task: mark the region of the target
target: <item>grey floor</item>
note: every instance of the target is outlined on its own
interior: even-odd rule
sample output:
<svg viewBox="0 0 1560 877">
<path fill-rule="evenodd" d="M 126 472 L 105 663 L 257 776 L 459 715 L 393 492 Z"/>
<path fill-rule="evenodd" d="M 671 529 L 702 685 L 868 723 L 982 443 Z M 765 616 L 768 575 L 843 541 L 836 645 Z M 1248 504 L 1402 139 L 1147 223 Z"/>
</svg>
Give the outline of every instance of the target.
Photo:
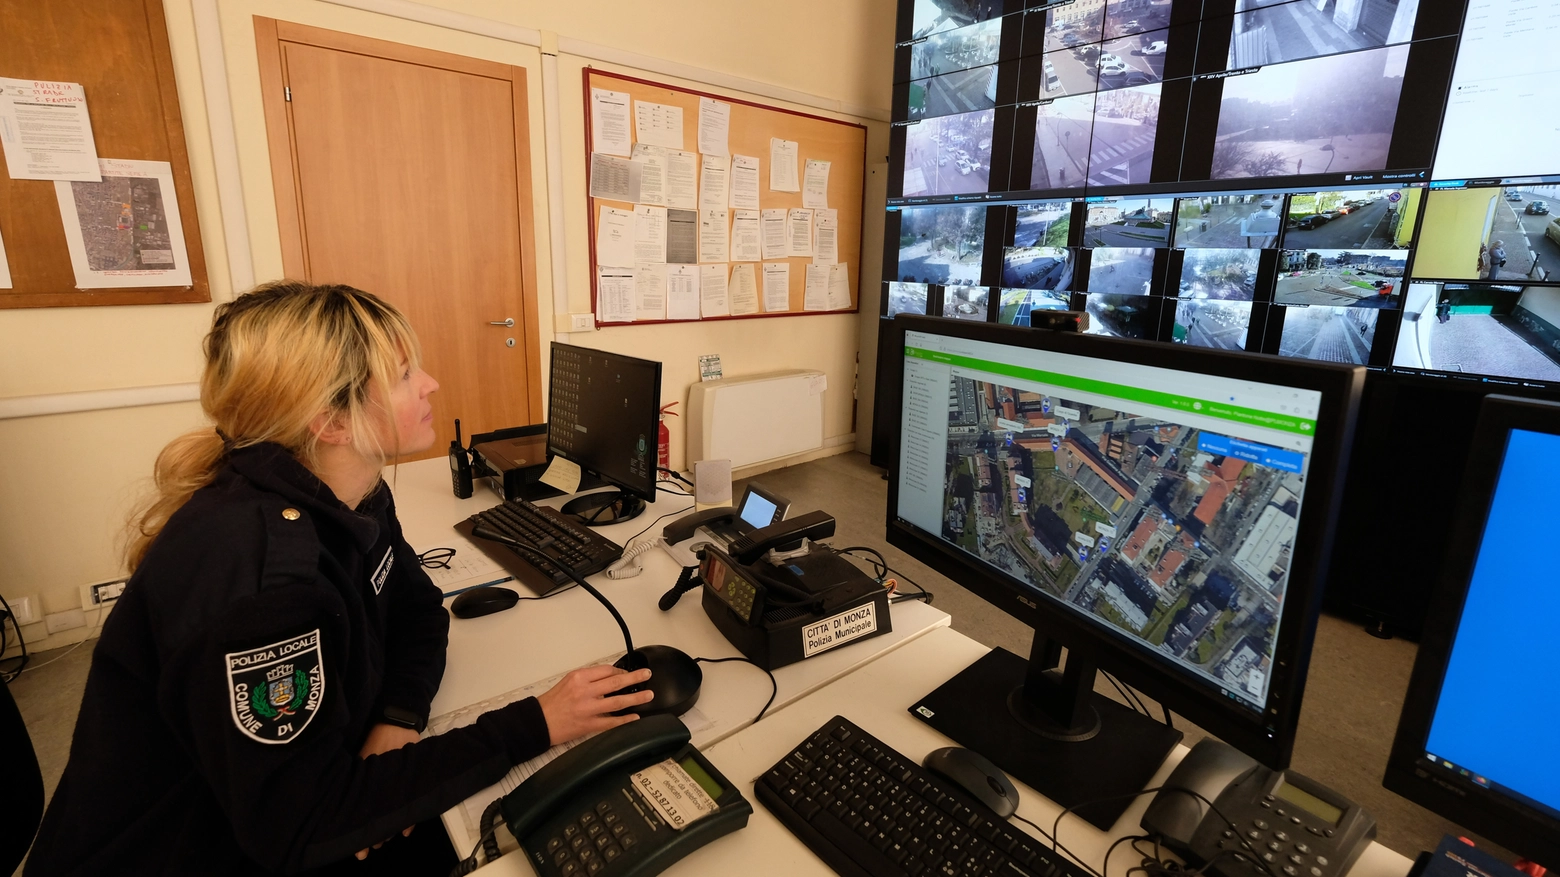
<svg viewBox="0 0 1560 877">
<path fill-rule="evenodd" d="M 1434 848 L 1445 833 L 1467 834 L 1456 826 L 1385 790 L 1380 783 L 1416 650 L 1410 641 L 1374 639 L 1355 623 L 1324 615 L 1319 623 L 1292 765 L 1294 770 L 1325 783 L 1364 805 L 1379 821 L 1378 841 L 1411 858 L 1422 850 Z M 830 543 L 838 546 L 868 544 L 880 548 L 894 568 L 934 592 L 934 605 L 951 615 L 953 628 L 987 646 L 1000 646 L 1027 657 L 1031 638 L 1029 629 L 975 595 L 884 543 L 887 484 L 863 454 L 849 453 L 763 474 L 755 480 L 793 501 L 793 513 L 823 508 L 838 519 L 838 531 Z M 47 795 L 51 796 L 64 768 L 91 657 L 92 641 L 72 651 L 59 650 L 34 656 L 34 666 L 10 686 L 28 726 L 43 773 Z M 1191 745 L 1207 734 L 1183 719 L 1176 721 Z M 1509 861 L 1514 857 L 1482 841 L 1478 844 Z M 1121 699 L 1102 681 L 1100 692 Z"/>
</svg>

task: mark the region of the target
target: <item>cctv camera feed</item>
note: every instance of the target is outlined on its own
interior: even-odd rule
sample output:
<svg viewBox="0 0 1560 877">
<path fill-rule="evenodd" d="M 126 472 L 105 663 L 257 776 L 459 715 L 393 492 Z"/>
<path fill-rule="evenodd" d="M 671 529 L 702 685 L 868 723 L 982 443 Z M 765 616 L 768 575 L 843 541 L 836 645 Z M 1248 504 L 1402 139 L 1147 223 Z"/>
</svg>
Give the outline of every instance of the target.
<svg viewBox="0 0 1560 877">
<path fill-rule="evenodd" d="M 989 288 L 976 286 L 947 286 L 943 291 L 942 316 L 961 320 L 986 321 L 990 294 Z"/>
<path fill-rule="evenodd" d="M 1291 552 L 1305 493 L 1309 443 L 1144 403 L 1128 409 L 1129 401 L 1007 375 L 1004 362 L 953 369 L 917 361 L 906 367 L 906 377 L 925 398 L 948 399 L 949 411 L 931 427 L 905 423 L 905 440 L 923 462 L 900 472 L 898 515 L 1005 574 L 1145 645 L 1254 710 L 1266 703 L 1274 643 L 1287 591 Z M 1063 374 L 1072 372 L 1066 364 L 1036 357 L 1016 364 Z"/>
<path fill-rule="evenodd" d="M 1083 242 L 1086 246 L 1109 247 L 1166 247 L 1169 241 L 1169 229 L 1174 200 L 1170 198 L 1145 198 L 1141 199 L 1117 199 L 1087 203 Z"/>
<path fill-rule="evenodd" d="M 1395 294 L 1402 283 L 1408 254 L 1402 250 L 1371 251 L 1329 250 L 1284 250 L 1279 253 L 1278 272 L 1273 301 L 1281 305 L 1299 304 L 1359 308 L 1383 308 L 1396 306 Z"/>
<path fill-rule="evenodd" d="M 1229 350 L 1245 350 L 1247 343 L 1247 329 L 1251 319 L 1252 303 L 1248 301 L 1227 301 L 1185 300 L 1177 303 L 1172 341 L 1196 346 Z"/>
<path fill-rule="evenodd" d="M 1048 290 L 1006 289 L 1001 289 L 1000 307 L 998 322 L 1006 325 L 1031 326 L 1031 312 L 1037 310 L 1069 310 L 1070 294 L 1064 291 Z"/>
<path fill-rule="evenodd" d="M 1313 306 L 1292 306 L 1276 309 L 1275 313 L 1282 322 L 1278 355 L 1356 365 L 1366 365 L 1374 340 L 1379 310 L 1371 309 Z M 1270 315 L 1270 323 L 1276 318 Z"/>
<path fill-rule="evenodd" d="M 1152 293 L 1154 250 L 1149 248 L 1096 248 L 1092 250 L 1087 286 L 1089 292 L 1137 295 L 1146 295 Z"/>
<path fill-rule="evenodd" d="M 1291 197 L 1285 223 L 1284 246 L 1297 249 L 1404 249 L 1411 246 L 1423 189 L 1417 188 L 1398 189 L 1340 190 L 1293 193 Z"/>
<path fill-rule="evenodd" d="M 1185 251 L 1177 297 L 1181 299 L 1238 301 L 1251 302 L 1255 295 L 1260 249 L 1190 249 Z"/>
<path fill-rule="evenodd" d="M 1543 108 L 1560 104 L 1560 82 L 1545 65 L 1555 50 L 1520 0 L 1077 0 L 1054 4 L 1028 0 L 900 0 L 888 205 L 901 213 L 897 282 L 999 288 L 987 319 L 1021 323 L 1044 300 L 1086 309 L 1092 332 L 1456 377 L 1472 375 L 1560 383 L 1548 353 L 1548 287 L 1560 287 L 1560 165 Z M 1409 300 L 1410 280 L 1434 291 L 1435 301 Z M 930 303 L 938 312 L 955 301 L 934 288 Z M 986 247 L 986 211 L 998 222 Z"/>
<path fill-rule="evenodd" d="M 1177 199 L 1174 246 L 1178 248 L 1265 248 L 1275 246 L 1282 226 L 1284 195 L 1280 193 L 1245 193 L 1241 194 L 1211 194 Z"/>
<path fill-rule="evenodd" d="M 927 206 L 901 209 L 898 269 L 900 282 L 972 285 L 980 282 L 987 209 L 983 206 Z"/>
<path fill-rule="evenodd" d="M 887 282 L 887 316 L 893 316 L 904 313 L 923 315 L 927 313 L 929 287 L 924 283 Z"/>
<path fill-rule="evenodd" d="M 1560 187 L 1550 183 L 1455 189 L 1436 188 L 1428 194 L 1413 271 L 1415 279 L 1454 279 L 1493 282 L 1539 283 L 1560 281 L 1560 225 L 1550 215 L 1555 196 L 1560 194 Z"/>
<path fill-rule="evenodd" d="M 1560 288 L 1498 285 L 1412 283 L 1405 296 L 1403 316 L 1392 362 L 1398 368 L 1560 383 Z"/>
<path fill-rule="evenodd" d="M 907 196 L 981 193 L 987 190 L 993 130 L 994 110 L 984 110 L 914 122 L 905 127 L 906 137 L 903 194 Z"/>
<path fill-rule="evenodd" d="M 1143 340 L 1156 340 L 1159 334 L 1159 324 L 1165 299 L 1156 296 L 1142 295 L 1099 294 L 1091 293 L 1085 296 L 1085 311 L 1090 320 L 1085 333 Z"/>
<path fill-rule="evenodd" d="M 1004 286 L 1031 289 L 1060 290 L 1070 289 L 1073 277 L 1072 253 L 1067 247 L 1011 247 L 1004 250 L 1002 282 Z"/>
<path fill-rule="evenodd" d="M 1253 72 L 1224 78 L 1211 174 L 1212 178 L 1300 176 L 1309 170 L 1310 174 L 1385 168 L 1409 53 L 1405 45 L 1258 68 Z"/>
</svg>

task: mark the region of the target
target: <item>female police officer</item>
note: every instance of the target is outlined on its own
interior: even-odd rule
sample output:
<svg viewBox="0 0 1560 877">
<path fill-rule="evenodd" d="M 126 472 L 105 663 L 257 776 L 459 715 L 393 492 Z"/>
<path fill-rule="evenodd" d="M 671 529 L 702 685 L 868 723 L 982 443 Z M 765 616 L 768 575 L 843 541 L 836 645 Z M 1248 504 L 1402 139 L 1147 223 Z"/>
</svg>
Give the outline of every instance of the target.
<svg viewBox="0 0 1560 877">
<path fill-rule="evenodd" d="M 402 314 L 373 296 L 352 288 L 281 282 L 260 287 L 217 309 L 206 344 L 200 403 L 214 425 L 177 438 L 158 456 L 155 497 L 136 519 L 128 554 L 133 574 L 96 647 L 67 766 L 28 861 L 28 874 L 298 872 L 364 857 L 367 849 L 457 804 L 548 746 L 630 720 L 609 714 L 650 699 L 650 692 L 612 694 L 649 676 L 605 667 L 574 671 L 546 694 L 486 713 L 470 726 L 418 740 L 443 672 L 448 620 L 439 595 L 401 534 L 390 491 L 378 476 L 387 459 L 428 449 L 434 440 L 429 397 L 438 384 L 419 368 L 417 339 Z"/>
</svg>

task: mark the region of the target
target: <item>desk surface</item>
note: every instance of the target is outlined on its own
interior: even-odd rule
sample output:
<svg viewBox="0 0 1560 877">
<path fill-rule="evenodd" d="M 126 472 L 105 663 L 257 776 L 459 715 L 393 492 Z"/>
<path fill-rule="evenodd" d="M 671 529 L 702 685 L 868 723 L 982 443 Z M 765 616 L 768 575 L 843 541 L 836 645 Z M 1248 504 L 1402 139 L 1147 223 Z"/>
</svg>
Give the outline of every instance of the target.
<svg viewBox="0 0 1560 877">
<path fill-rule="evenodd" d="M 989 650 L 952 629 L 934 630 L 884 657 L 854 671 L 703 751 L 728 779 L 741 784 L 755 811 L 746 828 L 697 851 L 671 869 L 671 874 L 822 875 L 833 873 L 755 799 L 753 781 L 832 716 L 841 714 L 901 752 L 918 760 L 931 750 L 953 742 L 907 713 L 907 708 L 922 694 L 942 683 Z M 1145 795 L 1133 804 L 1107 833 L 1073 817 L 1062 822 L 1058 840 L 1098 869 L 1110 844 L 1118 837 L 1139 833 L 1138 823 L 1151 798 Z M 1372 843 L 1347 877 L 1404 877 L 1411 864 L 1410 860 L 1380 845 Z M 1049 828 L 1061 809 L 1025 784 L 1017 783 L 1020 794 L 1019 815 Z M 529 877 L 535 872 L 520 855 L 509 854 L 475 872 L 486 877 Z M 1124 874 L 1135 862 L 1126 844 L 1116 850 L 1106 876 Z M 1180 745 L 1146 787 L 1159 786 L 1188 750 Z M 1014 820 L 1012 828 L 1037 836 L 1033 830 Z"/>
<path fill-rule="evenodd" d="M 606 610 L 586 592 L 576 588 L 546 599 L 519 603 L 515 609 L 476 619 L 452 619 L 444 678 L 430 713 L 436 717 L 623 651 L 622 635 Z M 660 612 L 657 602 L 681 570 L 666 552 L 657 547 L 642 555 L 643 571 L 638 577 L 614 581 L 599 573 L 590 580 L 619 609 L 638 644 L 668 644 L 697 657 L 726 657 L 740 654 L 706 618 L 696 592 L 687 593 L 671 611 Z M 500 501 L 481 483 L 472 499 L 455 499 L 451 490 L 447 460 L 434 459 L 403 465 L 386 472 L 407 541 L 419 552 L 435 547 L 453 547 L 460 553 L 480 551 L 452 528 L 455 523 Z M 892 606 L 892 632 L 848 644 L 775 671 L 777 691 L 771 712 L 797 700 L 887 652 L 951 621 L 947 614 L 918 600 Z M 701 664 L 704 675 L 693 742 L 703 749 L 748 726 L 769 697 L 769 682 L 762 672 L 745 663 Z M 663 493 L 642 515 L 630 521 L 601 528 L 600 533 L 626 546 L 630 539 L 662 515 L 692 507 L 692 499 Z M 454 809 L 444 817 L 457 851 L 469 851 L 477 840 Z M 677 517 L 673 514 L 653 527 L 651 534 Z M 561 504 L 562 497 L 541 504 Z"/>
</svg>

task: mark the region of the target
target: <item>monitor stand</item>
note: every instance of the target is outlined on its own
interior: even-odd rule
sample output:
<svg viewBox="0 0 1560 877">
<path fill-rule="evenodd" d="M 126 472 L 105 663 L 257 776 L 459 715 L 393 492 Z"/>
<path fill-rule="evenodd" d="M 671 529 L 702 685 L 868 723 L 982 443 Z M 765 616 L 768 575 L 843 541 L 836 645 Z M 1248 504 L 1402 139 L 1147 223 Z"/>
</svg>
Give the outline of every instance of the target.
<svg viewBox="0 0 1560 877">
<path fill-rule="evenodd" d="M 1066 809 L 1098 799 L 1099 803 L 1077 809 L 1078 816 L 1107 831 L 1147 785 L 1182 737 L 1182 733 L 1093 691 L 1096 666 L 1072 653 L 1061 671 L 1061 644 L 1036 632 L 1029 661 L 998 647 L 910 706 L 910 713 L 969 749 L 981 753 L 1014 778 L 1022 781 Z"/>
<path fill-rule="evenodd" d="M 642 498 L 621 490 L 608 490 L 578 496 L 565 503 L 560 510 L 565 514 L 572 516 L 579 522 L 591 526 L 605 526 L 638 517 L 648 506 Z"/>
</svg>

